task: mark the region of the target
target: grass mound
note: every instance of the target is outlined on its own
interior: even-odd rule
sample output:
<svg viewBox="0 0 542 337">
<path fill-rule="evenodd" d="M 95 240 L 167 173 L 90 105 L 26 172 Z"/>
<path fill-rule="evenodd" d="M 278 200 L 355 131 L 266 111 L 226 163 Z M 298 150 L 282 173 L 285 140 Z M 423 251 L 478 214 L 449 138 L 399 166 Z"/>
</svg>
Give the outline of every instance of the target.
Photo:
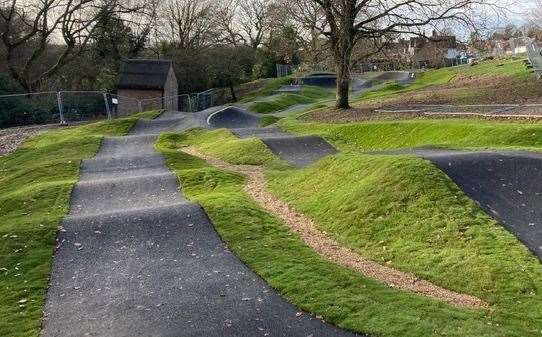
<svg viewBox="0 0 542 337">
<path fill-rule="evenodd" d="M 537 261 L 514 237 L 499 226 L 479 209 L 442 173 L 423 160 L 406 156 L 372 156 L 347 153 L 327 158 L 305 169 L 297 170 L 284 167 L 268 167 L 267 174 L 270 190 L 313 219 L 318 226 L 344 244 L 363 255 L 398 269 L 414 273 L 444 287 L 478 296 L 491 303 L 492 309 L 488 312 L 460 309 L 418 296 L 388 288 L 320 258 L 275 218 L 262 210 L 243 192 L 245 177 L 211 167 L 201 160 L 178 152 L 179 146 L 190 145 L 199 147 L 197 140 L 170 134 L 161 136 L 158 147 L 167 158 L 168 165 L 179 175 L 185 195 L 203 205 L 220 235 L 236 255 L 288 299 L 303 309 L 323 316 L 327 320 L 345 328 L 378 336 L 537 336 L 542 328 L 542 303 L 539 291 L 542 285 L 542 269 Z M 243 159 L 216 155 L 231 163 L 246 164 Z M 227 140 L 228 134 L 219 135 Z"/>
<path fill-rule="evenodd" d="M 39 332 L 45 295 L 55 241 L 55 235 L 61 219 L 67 214 L 71 190 L 78 178 L 80 160 L 91 157 L 98 151 L 103 135 L 123 135 L 135 124 L 137 118 L 129 118 L 75 127 L 49 132 L 28 141 L 21 148 L 10 154 L 0 158 L 0 296 L 0 336 L 37 336 Z M 152 117 L 157 113 L 146 113 L 138 116 Z"/>
<path fill-rule="evenodd" d="M 488 312 L 476 310 L 463 310 L 426 298 L 395 290 L 365 278 L 354 272 L 334 264 L 320 257 L 287 229 L 280 221 L 262 210 L 243 191 L 245 178 L 237 174 L 213 168 L 200 159 L 179 152 L 179 136 L 174 134 L 163 134 L 156 145 L 164 155 L 169 166 L 178 176 L 182 184 L 184 195 L 202 205 L 222 238 L 236 255 L 280 293 L 303 310 L 322 315 L 326 320 L 344 328 L 377 336 L 405 336 L 409 337 L 430 336 L 507 336 L 511 330 L 496 323 Z"/>
<path fill-rule="evenodd" d="M 540 149 L 542 145 L 542 124 L 538 123 L 531 124 L 523 123 L 487 121 L 470 119 L 454 120 L 422 120 L 384 121 L 343 124 L 303 123 L 290 119 L 281 121 L 280 125 L 290 131 L 303 134 L 320 134 L 340 147 L 348 145 L 365 150 L 374 150 L 404 148 L 427 146 L 450 148 L 464 148 L 481 149 L 490 148 L 513 149 Z"/>
<path fill-rule="evenodd" d="M 281 111 L 293 106 L 301 104 L 309 104 L 333 97 L 332 91 L 331 90 L 318 87 L 306 86 L 298 93 L 286 93 L 276 94 L 268 97 L 260 96 L 258 99 L 254 101 L 248 106 L 248 110 L 253 112 L 265 114 Z"/>
<path fill-rule="evenodd" d="M 260 165 L 278 165 L 280 161 L 277 159 L 261 140 L 255 138 L 239 139 L 226 129 L 220 129 L 212 131 L 207 131 L 200 129 L 194 129 L 178 135 L 168 137 L 170 141 L 175 141 L 176 146 L 194 145 L 203 153 L 220 158 L 233 164 Z"/>
<path fill-rule="evenodd" d="M 282 86 L 287 85 L 291 83 L 293 79 L 290 75 L 286 77 L 271 79 L 260 89 L 249 93 L 242 98 L 239 102 L 244 103 L 250 102 L 260 97 L 269 96 L 271 95 Z"/>
<path fill-rule="evenodd" d="M 269 174 L 271 190 L 300 211 L 312 218 L 320 229 L 330 234 L 338 241 L 372 260 L 409 272 L 443 287 L 457 292 L 471 294 L 487 301 L 492 305 L 494 318 L 508 328 L 524 326 L 533 331 L 542 327 L 542 295 L 538 291 L 542 286 L 542 268 L 536 258 L 512 235 L 483 212 L 448 178 L 439 170 L 424 160 L 408 156 L 385 156 L 350 154 L 340 154 L 325 159 L 306 169 L 275 172 Z"/>
</svg>

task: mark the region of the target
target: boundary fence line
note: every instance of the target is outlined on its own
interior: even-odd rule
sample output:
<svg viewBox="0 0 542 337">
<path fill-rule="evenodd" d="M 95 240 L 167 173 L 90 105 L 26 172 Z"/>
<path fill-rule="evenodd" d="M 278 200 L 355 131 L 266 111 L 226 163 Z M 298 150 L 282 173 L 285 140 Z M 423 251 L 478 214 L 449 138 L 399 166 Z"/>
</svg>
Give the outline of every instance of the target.
<svg viewBox="0 0 542 337">
<path fill-rule="evenodd" d="M 130 113 L 156 109 L 177 110 L 182 107 L 182 111 L 193 112 L 195 107 L 192 101 L 192 96 L 187 94 L 140 99 L 126 96 L 122 96 L 102 91 L 84 91 L 62 90 L 0 95 L 0 124 L 0 128 L 8 126 L 15 126 L 34 125 L 54 123 L 66 124 L 72 122 L 100 118 L 112 119 Z M 18 117 L 12 117 L 15 112 Z M 121 103 L 125 108 L 120 107 Z"/>
<path fill-rule="evenodd" d="M 531 41 L 527 47 L 527 54 L 529 62 L 531 65 L 539 80 L 542 76 L 542 48 L 539 48 L 534 40 L 531 40 Z"/>
</svg>

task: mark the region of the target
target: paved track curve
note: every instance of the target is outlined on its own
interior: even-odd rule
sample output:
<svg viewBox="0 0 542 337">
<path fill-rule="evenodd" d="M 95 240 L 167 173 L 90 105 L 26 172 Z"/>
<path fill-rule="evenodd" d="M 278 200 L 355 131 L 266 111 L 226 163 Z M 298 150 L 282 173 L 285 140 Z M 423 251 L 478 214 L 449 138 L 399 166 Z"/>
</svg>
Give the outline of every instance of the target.
<svg viewBox="0 0 542 337">
<path fill-rule="evenodd" d="M 542 154 L 525 152 L 506 152 L 496 151 L 478 152 L 415 150 L 416 154 L 430 161 L 444 172 L 471 198 L 476 201 L 483 210 L 501 223 L 522 242 L 542 261 Z"/>
<path fill-rule="evenodd" d="M 509 231 L 513 234 L 542 262 L 542 153 L 511 151 L 462 151 L 423 149 L 394 151 L 376 152 L 380 154 L 413 154 L 428 160 L 447 175 L 473 200 L 489 215 L 498 221 Z"/>
<path fill-rule="evenodd" d="M 153 121 L 139 121 L 129 136 L 105 138 L 97 156 L 82 163 L 81 178 L 73 190 L 69 215 L 64 219 L 54 260 L 41 337 L 94 336 L 112 337 L 153 336 L 315 336 L 356 336 L 305 314 L 299 315 L 297 309 L 279 296 L 225 248 L 205 213 L 199 205 L 188 201 L 178 192 L 177 178 L 167 169 L 163 157 L 154 151 L 153 145 L 159 132 L 185 129 L 202 124 L 203 117 L 180 113 L 168 113 Z"/>
</svg>

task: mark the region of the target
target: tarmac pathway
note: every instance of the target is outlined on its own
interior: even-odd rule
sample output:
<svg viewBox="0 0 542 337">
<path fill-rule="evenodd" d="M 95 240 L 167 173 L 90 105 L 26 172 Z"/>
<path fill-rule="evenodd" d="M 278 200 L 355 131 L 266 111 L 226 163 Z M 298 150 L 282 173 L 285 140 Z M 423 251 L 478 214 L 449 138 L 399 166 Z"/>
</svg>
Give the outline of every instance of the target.
<svg viewBox="0 0 542 337">
<path fill-rule="evenodd" d="M 72 193 L 70 213 L 63 222 L 54 259 L 41 336 L 46 337 L 91 336 L 110 337 L 157 336 L 301 336 L 356 336 L 349 332 L 338 329 L 307 314 L 301 313 L 271 289 L 232 254 L 221 241 L 205 213 L 200 206 L 185 199 L 178 190 L 177 178 L 166 167 L 163 157 L 154 151 L 153 145 L 159 132 L 186 129 L 200 124 L 201 120 L 181 113 L 168 113 L 153 121 L 139 121 L 129 136 L 105 138 L 97 156 L 82 163 L 81 177 Z"/>
</svg>

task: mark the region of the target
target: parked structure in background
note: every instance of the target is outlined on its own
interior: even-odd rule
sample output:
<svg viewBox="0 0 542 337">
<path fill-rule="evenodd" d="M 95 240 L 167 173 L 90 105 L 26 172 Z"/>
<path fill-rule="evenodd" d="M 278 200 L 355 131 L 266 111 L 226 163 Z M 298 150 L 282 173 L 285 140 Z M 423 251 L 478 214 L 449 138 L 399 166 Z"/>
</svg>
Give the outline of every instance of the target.
<svg viewBox="0 0 542 337">
<path fill-rule="evenodd" d="M 147 101 L 152 101 L 151 99 L 166 97 L 178 97 L 178 84 L 172 62 L 168 60 L 154 60 L 132 59 L 123 61 L 121 66 L 118 84 L 118 93 L 119 97 L 118 106 L 118 111 L 121 115 L 127 113 L 127 110 L 133 111 L 132 100 Z M 145 107 L 147 109 L 164 109 L 177 112 L 179 104 L 175 99 L 168 99 L 166 100 L 154 100 L 156 106 Z"/>
<path fill-rule="evenodd" d="M 527 48 L 531 41 L 531 39 L 527 37 L 515 37 L 508 39 L 498 39 L 489 41 L 488 49 L 490 49 L 492 55 L 496 56 L 515 55 L 522 54 L 527 52 Z"/>
<path fill-rule="evenodd" d="M 448 66 L 452 66 L 458 64 L 461 57 L 461 53 L 458 48 L 458 43 L 455 36 L 451 35 L 440 35 L 437 31 L 433 31 L 431 38 L 421 37 L 414 37 L 410 39 L 408 52 L 412 60 L 413 66 L 417 68 L 428 68 Z"/>
<path fill-rule="evenodd" d="M 461 64 L 465 64 L 469 62 L 470 57 L 466 50 L 467 48 L 457 41 L 456 37 L 452 35 L 440 34 L 435 30 L 430 37 L 418 36 L 409 39 L 401 38 L 395 41 L 387 43 L 383 50 L 370 58 L 368 62 L 358 63 L 357 66 L 358 70 L 367 71 L 388 71 L 421 68 L 435 68 L 453 66 Z"/>
</svg>

